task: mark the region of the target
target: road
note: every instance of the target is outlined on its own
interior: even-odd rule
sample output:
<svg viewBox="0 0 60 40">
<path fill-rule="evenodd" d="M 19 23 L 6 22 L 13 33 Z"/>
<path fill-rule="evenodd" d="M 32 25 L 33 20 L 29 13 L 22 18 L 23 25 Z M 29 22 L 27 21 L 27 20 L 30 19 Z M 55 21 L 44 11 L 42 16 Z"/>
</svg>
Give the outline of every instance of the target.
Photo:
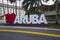
<svg viewBox="0 0 60 40">
<path fill-rule="evenodd" d="M 34 27 L 0 27 L 0 40 L 60 40 L 60 29 L 54 29 L 46 28 Z"/>
</svg>

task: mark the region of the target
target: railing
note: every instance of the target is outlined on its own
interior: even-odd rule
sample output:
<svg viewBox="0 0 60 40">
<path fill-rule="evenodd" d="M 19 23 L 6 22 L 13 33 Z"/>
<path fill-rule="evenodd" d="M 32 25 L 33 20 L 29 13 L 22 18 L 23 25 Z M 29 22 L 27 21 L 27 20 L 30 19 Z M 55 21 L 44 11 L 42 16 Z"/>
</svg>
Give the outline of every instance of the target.
<svg viewBox="0 0 60 40">
<path fill-rule="evenodd" d="M 56 15 L 56 11 L 48 11 L 44 13 L 46 14 L 44 15 Z M 59 9 L 59 13 L 60 15 L 60 11 Z"/>
</svg>

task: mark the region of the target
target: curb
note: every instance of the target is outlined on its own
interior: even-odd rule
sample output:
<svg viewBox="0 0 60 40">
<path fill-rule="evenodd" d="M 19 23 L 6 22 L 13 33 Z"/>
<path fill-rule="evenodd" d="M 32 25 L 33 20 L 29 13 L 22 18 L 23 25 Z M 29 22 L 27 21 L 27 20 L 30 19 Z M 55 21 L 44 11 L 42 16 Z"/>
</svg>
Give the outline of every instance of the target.
<svg viewBox="0 0 60 40">
<path fill-rule="evenodd" d="M 32 29 L 41 30 L 39 29 L 46 30 L 51 30 L 60 31 L 60 29 L 51 28 L 43 27 L 26 27 L 22 26 L 24 27 L 20 26 L 15 27 L 17 26 L 0 26 L 0 28 L 8 28 L 19 29 Z"/>
</svg>

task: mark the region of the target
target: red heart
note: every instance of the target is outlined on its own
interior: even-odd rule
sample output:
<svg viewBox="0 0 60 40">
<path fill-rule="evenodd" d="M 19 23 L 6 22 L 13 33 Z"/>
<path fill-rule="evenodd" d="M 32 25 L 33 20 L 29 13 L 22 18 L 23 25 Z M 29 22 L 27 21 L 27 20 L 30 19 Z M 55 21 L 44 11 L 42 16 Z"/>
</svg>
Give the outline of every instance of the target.
<svg viewBox="0 0 60 40">
<path fill-rule="evenodd" d="M 16 15 L 14 13 L 10 14 L 9 13 L 5 15 L 6 17 L 6 22 L 10 24 L 14 23 L 14 21 L 16 17 Z"/>
</svg>

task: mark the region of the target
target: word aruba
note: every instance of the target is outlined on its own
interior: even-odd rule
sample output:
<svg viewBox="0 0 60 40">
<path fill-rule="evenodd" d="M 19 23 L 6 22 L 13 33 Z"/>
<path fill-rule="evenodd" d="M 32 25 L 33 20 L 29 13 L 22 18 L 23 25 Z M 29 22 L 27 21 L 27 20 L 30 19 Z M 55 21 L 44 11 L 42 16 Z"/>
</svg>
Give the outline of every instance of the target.
<svg viewBox="0 0 60 40">
<path fill-rule="evenodd" d="M 25 24 L 41 24 L 42 23 L 47 24 L 47 21 L 44 14 L 41 14 L 40 16 L 33 14 L 35 15 L 29 15 L 29 18 L 28 15 L 22 16 L 16 16 L 14 23 Z"/>
</svg>

